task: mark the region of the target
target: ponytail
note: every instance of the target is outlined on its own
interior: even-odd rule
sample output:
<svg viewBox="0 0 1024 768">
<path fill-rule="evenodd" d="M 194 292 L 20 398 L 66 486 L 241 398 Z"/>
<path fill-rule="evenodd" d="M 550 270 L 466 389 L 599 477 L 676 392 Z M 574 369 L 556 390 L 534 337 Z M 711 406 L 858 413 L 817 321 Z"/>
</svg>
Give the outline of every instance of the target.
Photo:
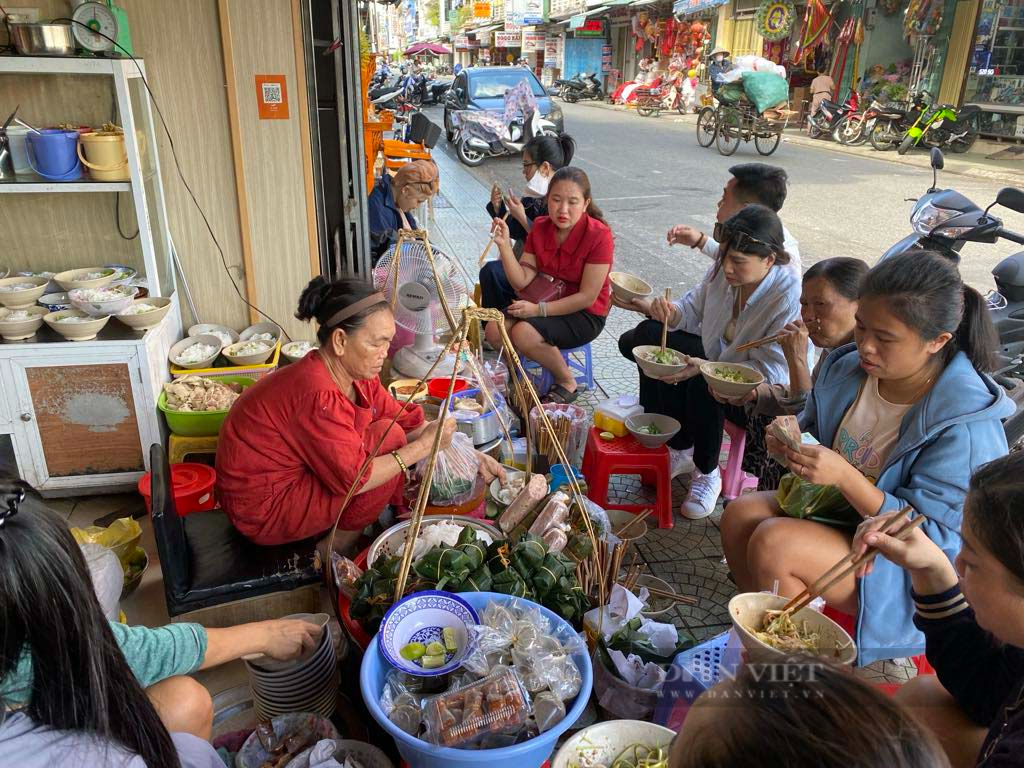
<svg viewBox="0 0 1024 768">
<path fill-rule="evenodd" d="M 528 155 L 537 166 L 547 162 L 554 172 L 571 164 L 575 150 L 575 142 L 572 137 L 567 134 L 556 136 L 548 134 L 541 134 L 530 139 L 525 146 L 523 151 Z"/>
<path fill-rule="evenodd" d="M 947 353 L 947 363 L 958 348 L 964 352 L 978 371 L 990 372 L 996 369 L 997 365 L 995 351 L 999 344 L 999 338 L 988 312 L 987 303 L 977 290 L 965 284 L 963 288 L 963 316 L 954 336 L 956 347 Z M 947 347 L 954 346 L 948 343 Z"/>
<path fill-rule="evenodd" d="M 600 208 L 591 199 L 586 212 L 589 217 L 598 221 L 607 226 L 609 226 Z"/>
</svg>

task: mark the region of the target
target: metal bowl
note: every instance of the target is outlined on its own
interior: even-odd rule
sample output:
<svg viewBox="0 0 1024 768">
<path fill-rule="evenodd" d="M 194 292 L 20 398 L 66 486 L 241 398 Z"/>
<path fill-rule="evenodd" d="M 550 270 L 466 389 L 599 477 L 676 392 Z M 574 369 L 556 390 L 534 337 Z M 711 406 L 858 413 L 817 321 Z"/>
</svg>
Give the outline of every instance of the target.
<svg viewBox="0 0 1024 768">
<path fill-rule="evenodd" d="M 389 528 L 379 536 L 370 546 L 367 551 L 367 566 L 371 567 L 378 557 L 395 555 L 405 541 L 408 529 L 412 523 L 409 519 Z M 452 515 L 435 515 L 424 517 L 421 524 L 421 533 L 424 527 L 444 522 L 456 523 L 465 527 L 469 527 L 486 534 L 494 541 L 500 540 L 504 538 L 503 534 L 493 525 L 485 521 L 466 516 Z"/>
<path fill-rule="evenodd" d="M 24 22 L 8 24 L 13 45 L 19 54 L 27 56 L 74 56 L 76 48 L 70 23 L 56 23 Z"/>
</svg>

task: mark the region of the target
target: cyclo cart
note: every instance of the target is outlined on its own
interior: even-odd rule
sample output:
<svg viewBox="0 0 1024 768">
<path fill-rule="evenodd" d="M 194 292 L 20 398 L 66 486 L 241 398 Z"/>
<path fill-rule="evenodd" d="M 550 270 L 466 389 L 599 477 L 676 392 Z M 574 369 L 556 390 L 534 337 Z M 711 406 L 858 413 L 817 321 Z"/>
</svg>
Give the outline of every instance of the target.
<svg viewBox="0 0 1024 768">
<path fill-rule="evenodd" d="M 706 148 L 715 143 L 720 154 L 726 156 L 734 154 L 741 141 L 746 142 L 753 140 L 757 152 L 764 156 L 772 155 L 780 145 L 782 132 L 788 122 L 789 110 L 769 109 L 760 114 L 741 89 L 723 87 L 717 93 L 718 106 L 705 106 L 699 112 L 697 124 L 697 138 L 699 145 Z"/>
</svg>

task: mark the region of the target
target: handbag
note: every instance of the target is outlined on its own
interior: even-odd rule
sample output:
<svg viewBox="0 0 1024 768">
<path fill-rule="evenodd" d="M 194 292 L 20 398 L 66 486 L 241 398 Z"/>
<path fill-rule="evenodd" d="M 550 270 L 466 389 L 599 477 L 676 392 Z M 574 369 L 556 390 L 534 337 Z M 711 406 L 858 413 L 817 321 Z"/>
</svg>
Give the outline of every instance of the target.
<svg viewBox="0 0 1024 768">
<path fill-rule="evenodd" d="M 517 291 L 517 296 L 521 299 L 536 304 L 558 300 L 564 296 L 567 286 L 564 281 L 544 274 L 538 274 L 528 285 Z"/>
</svg>

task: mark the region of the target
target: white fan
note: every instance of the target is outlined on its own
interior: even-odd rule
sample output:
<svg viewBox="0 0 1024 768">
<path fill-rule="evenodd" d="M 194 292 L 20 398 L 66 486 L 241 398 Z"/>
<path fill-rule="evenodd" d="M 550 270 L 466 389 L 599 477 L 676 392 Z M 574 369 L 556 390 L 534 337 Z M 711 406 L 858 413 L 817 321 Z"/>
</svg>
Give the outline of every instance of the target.
<svg viewBox="0 0 1024 768">
<path fill-rule="evenodd" d="M 397 351 L 392 361 L 393 367 L 403 375 L 418 378 L 425 376 L 444 350 L 437 342 L 437 335 L 453 333 L 440 298 L 442 292 L 456 323 L 460 320 L 462 310 L 469 304 L 467 287 L 453 260 L 442 252 L 431 249 L 437 276 L 435 280 L 424 241 L 408 237 L 387 250 L 373 271 L 375 288 L 384 293 L 393 304 L 396 324 L 416 335 L 414 343 Z M 456 364 L 456 356 L 448 355 L 434 371 L 434 376 L 450 376 Z"/>
</svg>

